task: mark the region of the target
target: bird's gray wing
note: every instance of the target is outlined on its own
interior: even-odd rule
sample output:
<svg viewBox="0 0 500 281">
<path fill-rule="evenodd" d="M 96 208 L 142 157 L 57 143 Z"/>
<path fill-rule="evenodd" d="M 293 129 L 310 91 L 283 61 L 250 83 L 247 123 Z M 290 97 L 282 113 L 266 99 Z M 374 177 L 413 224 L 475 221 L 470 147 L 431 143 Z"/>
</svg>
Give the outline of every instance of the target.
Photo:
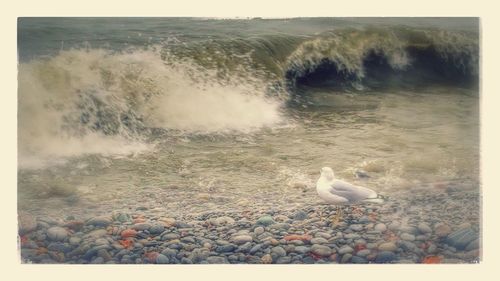
<svg viewBox="0 0 500 281">
<path fill-rule="evenodd" d="M 355 202 L 363 200 L 369 197 L 372 191 L 366 188 L 353 185 L 344 181 L 336 180 L 331 186 L 330 192 L 335 195 L 343 197 L 349 200 L 349 202 Z"/>
</svg>

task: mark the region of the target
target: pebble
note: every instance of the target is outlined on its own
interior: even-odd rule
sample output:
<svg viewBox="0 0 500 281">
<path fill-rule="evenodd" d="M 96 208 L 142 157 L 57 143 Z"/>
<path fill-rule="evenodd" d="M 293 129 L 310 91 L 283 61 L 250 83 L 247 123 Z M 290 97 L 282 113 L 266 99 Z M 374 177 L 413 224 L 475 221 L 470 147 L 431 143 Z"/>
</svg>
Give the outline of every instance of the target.
<svg viewBox="0 0 500 281">
<path fill-rule="evenodd" d="M 422 222 L 418 224 L 417 227 L 420 232 L 425 234 L 426 233 L 431 233 L 432 231 L 432 230 L 429 225 L 423 222 Z"/>
<path fill-rule="evenodd" d="M 456 248 L 456 249 L 463 250 L 467 247 L 468 244 L 477 239 L 478 239 L 478 235 L 475 232 L 471 227 L 467 228 L 463 228 L 449 234 L 446 239 L 446 243 Z"/>
<path fill-rule="evenodd" d="M 310 240 L 311 244 L 325 244 L 329 243 L 328 240 L 327 240 L 324 238 L 318 237 L 320 238 L 313 238 Z"/>
<path fill-rule="evenodd" d="M 397 247 L 395 243 L 391 242 L 387 242 L 379 245 L 378 248 L 381 251 L 388 251 L 393 252 L 397 250 Z"/>
<path fill-rule="evenodd" d="M 357 256 L 364 257 L 368 256 L 371 252 L 369 249 L 365 249 L 358 251 L 356 254 Z"/>
<path fill-rule="evenodd" d="M 152 226 L 151 224 L 147 223 L 137 223 L 133 225 L 132 224 L 131 228 L 138 231 L 142 231 L 150 229 Z"/>
<path fill-rule="evenodd" d="M 401 232 L 410 234 L 414 235 L 418 233 L 418 229 L 416 227 L 412 226 L 404 225 L 405 226 L 400 226 L 399 231 L 401 231 Z"/>
<path fill-rule="evenodd" d="M 260 225 L 267 226 L 271 225 L 275 223 L 274 219 L 270 216 L 266 215 L 268 216 L 263 216 L 259 218 L 256 222 L 257 225 Z"/>
<path fill-rule="evenodd" d="M 387 226 L 383 223 L 379 223 L 375 225 L 374 230 L 381 232 L 385 232 L 387 230 Z"/>
<path fill-rule="evenodd" d="M 261 262 L 264 264 L 271 264 L 272 262 L 272 258 L 270 254 L 267 254 L 261 257 Z"/>
<path fill-rule="evenodd" d="M 281 257 L 276 260 L 276 264 L 289 264 L 291 261 L 291 257 L 287 256 L 282 256 L 284 257 Z"/>
<path fill-rule="evenodd" d="M 165 228 L 163 225 L 159 224 L 154 224 L 156 225 L 152 225 L 149 229 L 149 231 L 150 233 L 155 235 L 160 234 L 164 232 Z"/>
<path fill-rule="evenodd" d="M 393 231 L 397 231 L 399 229 L 400 225 L 400 223 L 396 221 L 392 222 L 391 222 L 388 227 L 389 230 Z"/>
<path fill-rule="evenodd" d="M 173 240 L 178 239 L 181 237 L 178 234 L 174 233 L 169 233 L 165 234 L 160 238 L 164 241 L 169 240 Z"/>
<path fill-rule="evenodd" d="M 351 262 L 355 264 L 365 264 L 369 262 L 364 258 L 359 256 L 358 256 L 352 256 L 351 258 Z"/>
<path fill-rule="evenodd" d="M 231 225 L 235 223 L 235 220 L 232 218 L 227 216 L 224 216 L 216 218 L 215 219 L 211 221 L 211 223 L 218 226 L 225 225 Z"/>
<path fill-rule="evenodd" d="M 310 249 L 311 252 L 317 255 L 325 257 L 326 256 L 330 256 L 332 253 L 332 249 L 327 246 L 319 245 L 313 245 Z M 352 251 L 352 248 L 351 249 Z"/>
<path fill-rule="evenodd" d="M 222 253 L 231 252 L 235 250 L 236 248 L 236 246 L 232 244 L 225 244 L 227 245 L 218 246 L 216 249 L 216 251 Z"/>
<path fill-rule="evenodd" d="M 112 222 L 108 217 L 104 217 L 105 216 L 101 217 L 95 217 L 90 219 L 85 223 L 88 225 L 92 225 L 98 227 L 105 227 L 111 224 Z"/>
<path fill-rule="evenodd" d="M 305 212 L 301 210 L 299 210 L 294 213 L 293 218 L 295 220 L 300 221 L 304 220 L 308 218 L 308 214 Z"/>
<path fill-rule="evenodd" d="M 274 255 L 278 258 L 284 256 L 286 256 L 286 251 L 282 248 L 284 247 L 278 246 L 277 247 L 273 247 L 271 251 L 272 254 Z"/>
<path fill-rule="evenodd" d="M 445 237 L 449 235 L 452 231 L 451 227 L 449 225 L 442 223 L 438 223 L 440 224 L 435 225 L 434 229 L 434 233 L 439 237 Z"/>
<path fill-rule="evenodd" d="M 229 263 L 227 259 L 225 257 L 215 256 L 210 256 L 205 260 L 210 264 L 227 264 Z"/>
<path fill-rule="evenodd" d="M 47 235 L 50 240 L 57 241 L 62 241 L 66 239 L 68 235 L 68 233 L 66 229 L 61 227 L 55 226 L 50 228 L 47 231 Z"/>
<path fill-rule="evenodd" d="M 168 264 L 170 261 L 168 257 L 162 254 L 159 254 L 156 258 L 156 263 L 159 264 Z"/>
<path fill-rule="evenodd" d="M 466 246 L 465 250 L 467 251 L 476 250 L 474 249 L 479 249 L 480 243 L 480 241 L 478 237 L 477 239 L 476 239 L 472 241 Z"/>
<path fill-rule="evenodd" d="M 24 213 L 20 213 L 18 218 L 19 230 L 19 234 L 22 235 L 33 231 L 37 229 L 37 224 L 38 226 L 36 219 L 32 216 L 28 214 Z"/>
<path fill-rule="evenodd" d="M 263 233 L 264 233 L 265 229 L 264 231 L 264 227 L 258 226 L 260 227 L 256 227 L 254 230 L 254 233 L 255 235 L 259 235 Z"/>
<path fill-rule="evenodd" d="M 107 235 L 107 231 L 104 229 L 96 229 L 98 230 L 94 230 L 88 233 L 83 237 L 87 238 L 95 239 L 106 236 Z"/>
<path fill-rule="evenodd" d="M 351 259 L 353 256 L 352 254 L 348 253 L 347 253 L 343 255 L 340 262 L 343 263 L 348 263 Z"/>
<path fill-rule="evenodd" d="M 338 251 L 338 253 L 342 255 L 347 253 L 351 253 L 355 250 L 353 248 L 347 245 L 345 245 L 341 247 Z"/>
<path fill-rule="evenodd" d="M 232 238 L 232 242 L 238 245 L 245 244 L 245 243 L 253 241 L 253 238 L 249 235 L 239 235 Z"/>
<path fill-rule="evenodd" d="M 309 252 L 310 250 L 310 248 L 306 246 L 298 246 L 294 248 L 294 251 L 300 254 L 305 254 Z"/>
<path fill-rule="evenodd" d="M 415 236 L 411 234 L 407 233 L 402 233 L 400 236 L 401 239 L 407 241 L 415 241 Z"/>
<path fill-rule="evenodd" d="M 353 224 L 348 227 L 354 231 L 361 231 L 363 229 L 363 225 L 359 224 Z"/>
<path fill-rule="evenodd" d="M 271 229 L 280 230 L 288 230 L 290 228 L 290 224 L 286 223 L 275 223 L 270 226 Z"/>
<path fill-rule="evenodd" d="M 397 257 L 396 256 L 393 252 L 386 251 L 382 251 L 378 253 L 375 259 L 375 262 L 378 263 L 389 263 L 395 261 Z"/>
</svg>

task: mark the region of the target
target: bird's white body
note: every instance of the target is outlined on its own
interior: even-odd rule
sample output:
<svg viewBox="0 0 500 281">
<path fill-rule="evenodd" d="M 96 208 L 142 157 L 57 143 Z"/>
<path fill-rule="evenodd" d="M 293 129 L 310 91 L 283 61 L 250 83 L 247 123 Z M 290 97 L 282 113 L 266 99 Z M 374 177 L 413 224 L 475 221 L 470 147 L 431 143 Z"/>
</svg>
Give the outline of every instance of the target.
<svg viewBox="0 0 500 281">
<path fill-rule="evenodd" d="M 334 174 L 332 169 L 328 167 L 321 168 L 321 175 L 317 182 L 316 189 L 319 196 L 321 198 L 325 201 L 330 204 L 339 205 L 343 205 L 357 203 L 369 199 L 374 199 L 378 196 L 376 192 L 368 188 L 351 184 L 347 182 L 340 180 L 334 178 Z"/>
</svg>

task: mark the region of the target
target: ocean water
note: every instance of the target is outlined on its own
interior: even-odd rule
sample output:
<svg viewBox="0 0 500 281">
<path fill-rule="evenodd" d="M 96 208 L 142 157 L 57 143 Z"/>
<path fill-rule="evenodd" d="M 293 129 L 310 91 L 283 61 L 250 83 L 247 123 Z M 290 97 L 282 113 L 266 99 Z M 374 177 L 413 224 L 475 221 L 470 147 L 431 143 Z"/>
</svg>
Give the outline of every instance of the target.
<svg viewBox="0 0 500 281">
<path fill-rule="evenodd" d="M 423 190 L 432 192 L 444 183 L 460 190 L 479 190 L 479 97 L 479 23 L 477 18 L 309 18 L 287 19 L 112 18 L 19 18 L 18 26 L 18 209 L 42 215 L 97 215 L 111 211 L 149 205 L 167 207 L 172 215 L 210 211 L 237 210 L 247 206 L 282 208 L 319 202 L 313 190 L 321 167 L 330 166 L 340 178 L 370 187 L 383 194 Z M 356 171 L 365 171 L 369 178 L 356 178 Z"/>
</svg>

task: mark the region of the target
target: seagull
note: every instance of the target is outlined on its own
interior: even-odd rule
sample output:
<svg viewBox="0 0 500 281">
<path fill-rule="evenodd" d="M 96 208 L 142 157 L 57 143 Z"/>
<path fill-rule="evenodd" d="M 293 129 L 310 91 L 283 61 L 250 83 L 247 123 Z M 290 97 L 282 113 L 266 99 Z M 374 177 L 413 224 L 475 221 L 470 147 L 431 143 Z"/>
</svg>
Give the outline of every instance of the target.
<svg viewBox="0 0 500 281">
<path fill-rule="evenodd" d="M 338 206 L 354 204 L 362 202 L 381 202 L 376 200 L 383 198 L 374 191 L 368 188 L 351 184 L 341 180 L 335 179 L 333 170 L 329 167 L 323 167 L 320 171 L 321 175 L 316 184 L 316 189 L 319 197 L 328 203 L 337 206 L 337 213 L 336 218 L 334 218 L 333 222 L 337 222 L 343 214 L 340 214 L 341 210 Z"/>
</svg>

